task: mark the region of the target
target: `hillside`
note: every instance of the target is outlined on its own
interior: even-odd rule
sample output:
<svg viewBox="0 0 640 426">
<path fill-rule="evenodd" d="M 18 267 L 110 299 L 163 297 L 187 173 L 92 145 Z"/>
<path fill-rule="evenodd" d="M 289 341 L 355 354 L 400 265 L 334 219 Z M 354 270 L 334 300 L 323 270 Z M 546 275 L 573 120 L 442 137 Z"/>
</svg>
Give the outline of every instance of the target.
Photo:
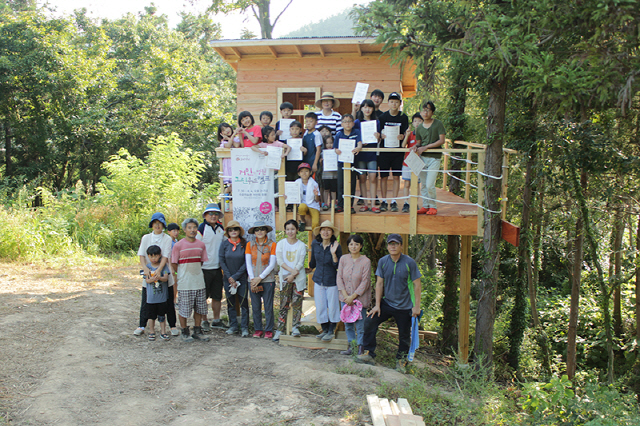
<svg viewBox="0 0 640 426">
<path fill-rule="evenodd" d="M 342 12 L 317 22 L 308 24 L 298 29 L 284 35 L 281 37 L 316 37 L 339 36 L 354 36 L 355 34 L 352 28 L 353 24 L 349 16 L 351 9 L 350 7 Z"/>
</svg>

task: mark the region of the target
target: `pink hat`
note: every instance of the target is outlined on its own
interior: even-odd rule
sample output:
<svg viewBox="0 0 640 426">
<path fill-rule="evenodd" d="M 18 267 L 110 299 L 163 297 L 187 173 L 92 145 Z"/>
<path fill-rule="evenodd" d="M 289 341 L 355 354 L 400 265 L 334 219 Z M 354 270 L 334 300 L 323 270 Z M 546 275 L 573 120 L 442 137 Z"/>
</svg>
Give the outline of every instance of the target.
<svg viewBox="0 0 640 426">
<path fill-rule="evenodd" d="M 340 315 L 340 319 L 345 323 L 353 323 L 358 320 L 362 319 L 361 310 L 362 312 L 362 304 L 359 300 L 355 299 L 352 305 L 345 304 L 342 309 Z"/>
</svg>

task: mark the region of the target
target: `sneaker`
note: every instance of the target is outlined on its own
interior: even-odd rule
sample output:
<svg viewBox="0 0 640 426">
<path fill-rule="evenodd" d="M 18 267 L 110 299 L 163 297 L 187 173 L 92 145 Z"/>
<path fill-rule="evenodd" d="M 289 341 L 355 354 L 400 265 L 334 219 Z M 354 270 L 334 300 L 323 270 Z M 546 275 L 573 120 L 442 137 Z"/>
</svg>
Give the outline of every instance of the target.
<svg viewBox="0 0 640 426">
<path fill-rule="evenodd" d="M 207 320 L 203 320 L 201 324 L 202 330 L 205 332 L 209 332 L 211 331 L 211 327 L 209 321 Z"/>
<path fill-rule="evenodd" d="M 424 207 L 420 208 L 417 212 L 417 214 L 427 214 L 428 209 Z"/>
<path fill-rule="evenodd" d="M 364 205 L 365 203 L 366 202 L 362 199 L 360 199 L 357 201 L 357 205 Z"/>
<path fill-rule="evenodd" d="M 243 329 L 241 334 L 241 338 L 242 337 L 244 338 L 249 336 L 249 331 L 247 329 Z"/>
<path fill-rule="evenodd" d="M 272 339 L 275 342 L 279 341 L 280 335 L 281 337 L 282 332 L 278 330 L 279 331 L 276 331 Z"/>
<path fill-rule="evenodd" d="M 392 202 L 391 204 L 390 211 L 393 212 L 398 212 L 399 210 L 396 202 Z"/>
<path fill-rule="evenodd" d="M 378 206 L 380 205 L 380 201 L 376 196 L 375 201 L 375 205 Z"/>
<path fill-rule="evenodd" d="M 356 362 L 358 363 L 371 365 L 375 365 L 375 360 L 367 351 L 367 353 L 359 355 L 356 356 Z"/>
<path fill-rule="evenodd" d="M 395 370 L 402 374 L 406 374 L 407 372 L 407 361 L 405 360 L 399 360 L 399 358 L 396 362 Z"/>
<path fill-rule="evenodd" d="M 238 333 L 238 329 L 235 327 L 231 327 L 226 330 L 226 334 L 231 335 L 236 334 Z"/>
<path fill-rule="evenodd" d="M 286 212 L 293 212 L 293 205 L 287 205 L 286 210 Z"/>
<path fill-rule="evenodd" d="M 198 340 L 200 341 L 207 342 L 211 339 L 209 337 L 204 335 L 202 327 L 198 327 L 194 326 L 194 330 L 192 336 L 194 340 Z"/>
<path fill-rule="evenodd" d="M 145 329 L 143 327 L 139 327 L 135 330 L 134 330 L 133 334 L 137 336 L 144 334 Z"/>
<path fill-rule="evenodd" d="M 265 331 L 264 338 L 267 339 L 273 339 L 274 333 L 271 331 L 267 331 L 266 333 Z"/>
<path fill-rule="evenodd" d="M 324 342 L 329 342 L 333 340 L 335 336 L 336 335 L 332 332 L 327 332 L 322 338 L 321 340 Z"/>
<path fill-rule="evenodd" d="M 175 327 L 171 329 L 171 335 L 174 336 L 179 336 L 180 332 L 177 328 L 176 329 Z"/>
<path fill-rule="evenodd" d="M 344 210 L 345 209 L 341 206 L 336 206 L 335 208 L 335 212 L 338 213 L 342 213 Z"/>
<path fill-rule="evenodd" d="M 190 336 L 189 326 L 185 328 L 183 328 L 182 331 L 181 338 L 183 342 L 193 342 L 194 339 Z"/>
<path fill-rule="evenodd" d="M 300 331 L 299 331 L 298 327 L 293 327 L 292 330 L 291 336 L 296 337 L 300 337 L 301 335 Z"/>
<path fill-rule="evenodd" d="M 219 320 L 212 320 L 210 326 L 212 328 L 226 329 L 228 327 L 222 320 L 218 319 Z"/>
<path fill-rule="evenodd" d="M 408 203 L 404 203 L 402 210 L 402 213 L 409 213 L 410 209 L 410 205 Z"/>
<path fill-rule="evenodd" d="M 261 338 L 263 335 L 263 331 L 261 330 L 257 330 L 259 331 L 255 331 L 255 333 L 251 336 L 254 338 Z"/>
<path fill-rule="evenodd" d="M 347 355 L 347 356 L 352 354 L 352 351 L 350 347 L 346 350 L 340 351 L 340 354 L 343 355 Z"/>
<path fill-rule="evenodd" d="M 304 232 L 306 229 L 306 222 L 302 221 L 300 221 L 299 224 L 299 232 Z"/>
<path fill-rule="evenodd" d="M 323 339 L 326 334 L 328 334 L 328 332 L 324 330 L 321 333 L 315 336 L 317 340 L 318 339 Z"/>
<path fill-rule="evenodd" d="M 351 214 L 356 214 L 356 212 L 355 208 L 351 208 Z"/>
<path fill-rule="evenodd" d="M 327 211 L 329 210 L 329 206 L 327 204 L 323 203 L 322 206 L 322 211 Z"/>
<path fill-rule="evenodd" d="M 388 211 L 388 205 L 386 201 L 383 201 L 380 206 L 380 208 L 381 212 L 385 212 Z"/>
</svg>

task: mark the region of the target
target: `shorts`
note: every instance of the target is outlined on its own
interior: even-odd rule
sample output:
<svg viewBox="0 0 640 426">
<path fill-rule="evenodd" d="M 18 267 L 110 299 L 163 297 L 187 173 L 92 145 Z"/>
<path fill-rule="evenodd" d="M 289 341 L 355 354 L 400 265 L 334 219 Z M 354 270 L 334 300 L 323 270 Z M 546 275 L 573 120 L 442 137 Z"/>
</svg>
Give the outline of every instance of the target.
<svg viewBox="0 0 640 426">
<path fill-rule="evenodd" d="M 223 281 L 223 275 L 221 269 L 203 269 L 204 281 L 205 281 L 206 297 L 216 301 L 221 301 L 222 297 Z"/>
<path fill-rule="evenodd" d="M 355 166 L 356 167 L 354 168 L 367 170 L 366 172 L 362 172 L 363 174 L 370 173 L 377 173 L 377 163 L 376 159 L 371 161 L 356 161 Z"/>
<path fill-rule="evenodd" d="M 381 154 L 378 158 L 377 163 L 380 169 L 380 178 L 387 178 L 390 174 L 393 176 L 397 176 L 401 175 L 404 159 L 404 152 L 394 153 L 386 152 Z M 389 172 L 390 169 L 393 172 Z"/>
<path fill-rule="evenodd" d="M 327 179 L 323 180 L 323 188 L 331 192 L 337 192 L 337 179 Z"/>
<path fill-rule="evenodd" d="M 158 316 L 162 316 L 168 314 L 167 303 L 165 302 L 161 303 L 157 303 L 147 304 L 147 320 L 152 319 L 150 320 L 155 320 Z"/>
<path fill-rule="evenodd" d="M 408 166 L 404 165 L 403 164 L 402 171 L 402 179 L 405 181 L 410 181 L 411 179 L 412 172 L 410 168 Z M 418 179 L 418 183 L 420 183 L 420 179 Z"/>
<path fill-rule="evenodd" d="M 200 289 L 198 290 L 178 290 L 178 312 L 181 318 L 189 318 L 193 310 L 198 314 L 203 315 L 207 315 L 208 308 L 206 301 L 206 289 Z"/>
</svg>

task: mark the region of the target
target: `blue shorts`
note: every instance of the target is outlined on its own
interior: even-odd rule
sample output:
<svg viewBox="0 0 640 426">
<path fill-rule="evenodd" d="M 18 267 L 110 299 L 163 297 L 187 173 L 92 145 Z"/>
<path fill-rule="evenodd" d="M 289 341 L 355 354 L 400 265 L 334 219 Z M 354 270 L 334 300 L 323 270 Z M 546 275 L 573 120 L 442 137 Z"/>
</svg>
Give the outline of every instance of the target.
<svg viewBox="0 0 640 426">
<path fill-rule="evenodd" d="M 377 163 L 376 159 L 371 161 L 357 161 L 354 166 L 358 169 L 363 169 L 368 171 L 366 172 L 361 172 L 364 173 L 377 173 Z"/>
</svg>

